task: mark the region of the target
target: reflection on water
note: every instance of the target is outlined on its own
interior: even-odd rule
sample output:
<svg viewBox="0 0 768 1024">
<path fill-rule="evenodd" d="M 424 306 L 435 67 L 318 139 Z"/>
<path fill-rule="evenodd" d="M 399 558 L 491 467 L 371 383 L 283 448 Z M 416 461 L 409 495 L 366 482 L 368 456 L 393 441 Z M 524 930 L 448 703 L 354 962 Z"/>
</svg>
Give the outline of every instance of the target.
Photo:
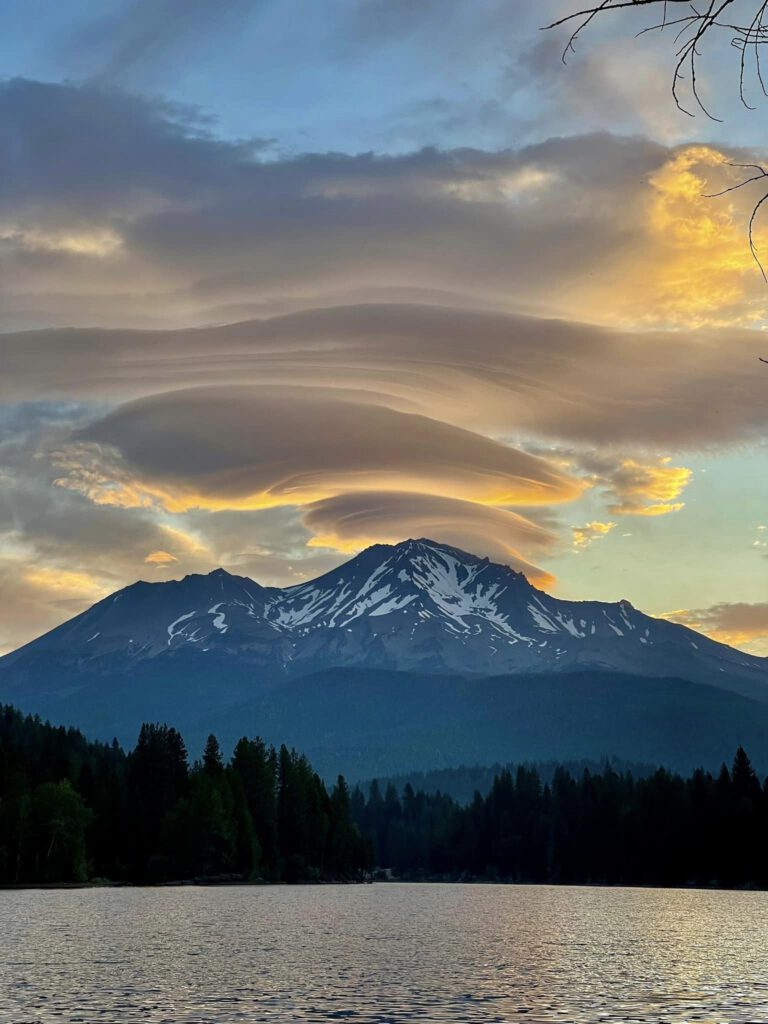
<svg viewBox="0 0 768 1024">
<path fill-rule="evenodd" d="M 768 894 L 685 891 L 496 886 L 386 884 L 362 887 L 188 888 L 0 892 L 0 1023 L 21 1024 L 29 1022 L 229 1024 L 233 1022 L 349 1021 L 355 1024 L 406 1022 L 676 1022 L 768 1022 Z"/>
</svg>

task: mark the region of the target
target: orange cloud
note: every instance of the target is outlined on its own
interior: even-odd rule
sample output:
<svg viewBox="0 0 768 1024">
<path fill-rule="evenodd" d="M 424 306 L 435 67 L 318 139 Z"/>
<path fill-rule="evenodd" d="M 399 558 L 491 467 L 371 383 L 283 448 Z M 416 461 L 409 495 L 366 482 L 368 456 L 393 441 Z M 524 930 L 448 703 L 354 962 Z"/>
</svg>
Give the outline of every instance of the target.
<svg viewBox="0 0 768 1024">
<path fill-rule="evenodd" d="M 665 613 L 663 617 L 675 622 L 679 622 L 705 634 L 716 640 L 747 650 L 751 653 L 761 655 L 768 655 L 768 603 L 722 603 L 703 609 L 683 609 Z"/>
<path fill-rule="evenodd" d="M 177 557 L 163 550 L 158 550 L 150 553 L 143 559 L 145 563 L 158 566 L 163 566 L 171 564 L 178 561 Z"/>
<path fill-rule="evenodd" d="M 573 537 L 573 548 L 577 551 L 582 551 L 587 549 L 595 541 L 603 538 L 615 528 L 617 524 L 613 522 L 607 522 L 593 521 L 582 527 L 575 527 L 572 529 Z"/>
<path fill-rule="evenodd" d="M 635 327 L 664 326 L 678 330 L 705 327 L 754 326 L 768 316 L 768 302 L 760 273 L 749 249 L 747 225 L 754 204 L 764 192 L 748 188 L 721 195 L 713 195 L 743 181 L 750 173 L 731 164 L 751 157 L 727 152 L 712 145 L 691 145 L 667 150 L 664 161 L 648 171 L 632 186 L 623 181 L 620 187 L 626 190 L 626 212 L 619 217 L 627 236 L 626 245 L 606 262 L 595 266 L 588 276 L 564 290 L 570 316 Z M 768 264 L 768 237 L 760 218 L 755 227 L 755 239 Z"/>
<path fill-rule="evenodd" d="M 250 387 L 246 388 L 203 388 L 158 395 L 126 405 L 80 432 L 83 439 L 61 455 L 59 463 L 64 472 L 56 484 L 82 493 L 95 502 L 134 507 L 154 505 L 175 513 L 191 510 L 252 510 L 303 505 L 347 493 L 376 491 L 407 492 L 455 498 L 491 506 L 543 505 L 574 500 L 588 485 L 545 460 L 477 433 L 420 415 L 405 414 L 371 401 L 368 405 L 327 389 Z"/>
<path fill-rule="evenodd" d="M 692 471 L 685 467 L 670 466 L 671 458 L 665 457 L 654 463 L 643 463 L 633 459 L 626 459 L 610 474 L 610 488 L 617 500 L 607 508 L 612 514 L 625 515 L 659 516 L 679 511 L 684 507 L 684 502 L 675 501 L 690 482 Z"/>
<path fill-rule="evenodd" d="M 650 180 L 652 195 L 650 199 L 649 226 L 659 249 L 661 272 L 657 274 L 650 290 L 652 315 L 695 326 L 705 323 L 731 323 L 743 320 L 744 310 L 737 309 L 754 283 L 756 267 L 747 246 L 745 204 L 737 193 L 712 199 L 708 194 L 717 191 L 724 182 L 733 183 L 744 172 L 726 168 L 729 159 L 721 152 L 709 146 L 692 146 L 679 151 Z"/>
<path fill-rule="evenodd" d="M 96 600 L 104 596 L 109 592 L 109 588 L 87 573 L 46 566 L 35 566 L 24 571 L 22 575 L 25 583 L 46 591 L 58 599 L 67 598 L 89 600 Z"/>
</svg>

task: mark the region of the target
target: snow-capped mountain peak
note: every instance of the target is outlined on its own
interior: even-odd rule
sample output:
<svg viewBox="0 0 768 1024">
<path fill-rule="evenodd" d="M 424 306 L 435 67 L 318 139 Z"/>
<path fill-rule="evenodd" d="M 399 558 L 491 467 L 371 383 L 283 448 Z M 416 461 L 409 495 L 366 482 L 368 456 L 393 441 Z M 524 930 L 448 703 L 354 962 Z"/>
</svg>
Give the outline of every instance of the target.
<svg viewBox="0 0 768 1024">
<path fill-rule="evenodd" d="M 562 601 L 532 586 L 524 576 L 506 566 L 421 537 L 393 545 L 376 544 L 320 578 L 283 589 L 265 587 L 221 569 L 166 583 L 137 583 L 101 601 L 86 612 L 0 661 L 0 669 L 25 665 L 30 672 L 39 659 L 78 664 L 79 669 L 100 671 L 122 665 L 127 671 L 139 659 L 177 657 L 225 658 L 228 664 L 253 667 L 272 676 L 307 673 L 321 667 L 360 666 L 477 675 L 564 670 L 587 667 L 615 669 L 640 675 L 675 676 L 748 691 L 768 687 L 768 662 L 717 643 L 682 626 L 644 615 L 625 599 L 615 603 Z"/>
<path fill-rule="evenodd" d="M 451 547 L 422 539 L 410 540 L 394 546 L 378 545 L 369 548 L 341 567 L 312 582 L 289 587 L 275 596 L 266 612 L 268 618 L 284 628 L 308 630 L 345 627 L 362 618 L 380 619 L 408 610 L 426 617 L 439 615 L 466 628 L 465 616 L 481 613 L 494 614 L 494 601 L 514 579 L 528 586 L 524 577 L 505 567 L 502 571 L 510 577 L 506 584 L 494 579 L 489 569 L 494 568 L 487 558 L 478 558 Z"/>
</svg>

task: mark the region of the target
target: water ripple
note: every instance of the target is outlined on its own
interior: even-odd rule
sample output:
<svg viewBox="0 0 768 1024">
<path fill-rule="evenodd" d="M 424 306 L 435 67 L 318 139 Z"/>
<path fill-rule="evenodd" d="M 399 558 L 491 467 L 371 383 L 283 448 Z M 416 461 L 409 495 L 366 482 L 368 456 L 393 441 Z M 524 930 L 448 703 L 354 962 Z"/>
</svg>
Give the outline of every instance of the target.
<svg viewBox="0 0 768 1024">
<path fill-rule="evenodd" d="M 0 892 L 0 1024 L 212 1024 L 345 1021 L 354 1024 L 493 1024 L 695 1024 L 768 1024 L 768 894 L 754 893 L 498 886 L 385 884 L 365 887 L 185 888 Z"/>
</svg>

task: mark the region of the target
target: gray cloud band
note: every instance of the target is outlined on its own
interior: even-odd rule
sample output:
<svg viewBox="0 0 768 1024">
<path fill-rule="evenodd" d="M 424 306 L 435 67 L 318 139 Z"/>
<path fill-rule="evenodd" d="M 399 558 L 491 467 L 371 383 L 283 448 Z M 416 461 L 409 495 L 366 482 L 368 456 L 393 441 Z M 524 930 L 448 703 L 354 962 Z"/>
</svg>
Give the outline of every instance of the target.
<svg viewBox="0 0 768 1024">
<path fill-rule="evenodd" d="M 639 447 L 682 447 L 737 442 L 760 436 L 768 425 L 764 378 L 756 370 L 757 334 L 739 329 L 635 333 L 518 315 L 396 304 L 322 309 L 224 327 L 157 332 L 73 329 L 0 335 L 0 397 L 4 401 L 97 396 L 114 402 L 202 382 L 222 384 L 253 383 L 324 388 L 328 394 L 424 414 L 500 436 L 541 436 L 590 444 L 610 442 Z"/>
</svg>

